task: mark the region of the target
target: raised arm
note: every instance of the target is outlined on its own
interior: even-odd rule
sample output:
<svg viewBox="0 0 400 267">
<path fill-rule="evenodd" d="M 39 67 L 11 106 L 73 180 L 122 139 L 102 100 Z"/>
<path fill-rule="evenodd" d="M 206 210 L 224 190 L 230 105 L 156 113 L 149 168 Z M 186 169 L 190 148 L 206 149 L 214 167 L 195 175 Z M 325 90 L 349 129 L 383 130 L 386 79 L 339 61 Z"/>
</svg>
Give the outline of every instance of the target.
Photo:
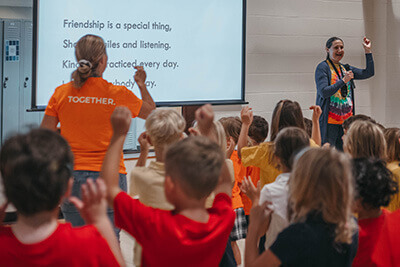
<svg viewBox="0 0 400 267">
<path fill-rule="evenodd" d="M 147 76 L 142 66 L 136 66 L 135 69 L 137 70 L 134 76 L 135 81 L 137 84 L 139 88 L 141 94 L 142 102 L 143 100 L 142 106 L 138 115 L 139 118 L 146 119 L 153 109 L 157 108 L 154 101 L 147 89 L 145 81 Z"/>
<path fill-rule="evenodd" d="M 122 152 L 125 138 L 129 130 L 132 115 L 129 109 L 125 107 L 116 107 L 111 117 L 111 122 L 113 130 L 113 134 L 107 151 L 104 159 L 101 171 L 101 176 L 104 180 L 107 186 L 107 201 L 112 208 L 115 197 L 121 192 L 119 185 L 119 172 L 120 156 Z"/>
<path fill-rule="evenodd" d="M 313 110 L 312 121 L 312 135 L 311 137 L 317 145 L 321 146 L 321 134 L 320 130 L 319 119 L 322 113 L 321 107 L 317 105 L 314 105 L 309 108 Z"/>
<path fill-rule="evenodd" d="M 242 108 L 241 113 L 241 118 L 242 124 L 237 146 L 238 157 L 241 158 L 241 150 L 242 148 L 247 146 L 248 142 L 248 134 L 249 128 L 253 120 L 253 113 L 251 108 L 247 106 L 246 106 Z"/>
<path fill-rule="evenodd" d="M 365 37 L 364 36 L 362 44 L 363 44 L 364 49 L 366 58 L 366 67 L 365 69 L 361 69 L 354 67 L 350 67 L 354 74 L 354 79 L 366 79 L 372 77 L 374 74 L 374 63 L 372 54 L 371 50 L 372 46 L 371 45 L 371 41 Z"/>
<path fill-rule="evenodd" d="M 136 164 L 136 167 L 142 167 L 146 166 L 146 163 L 149 150 L 149 144 L 147 140 L 146 132 L 144 132 L 139 136 L 138 141 L 140 145 L 140 154 Z"/>
<path fill-rule="evenodd" d="M 70 201 L 76 206 L 79 212 L 84 220 L 86 224 L 93 224 L 97 229 L 102 236 L 107 242 L 111 250 L 114 255 L 120 266 L 125 266 L 125 264 L 120 248 L 118 241 L 114 232 L 112 224 L 108 217 L 107 212 L 106 189 L 106 185 L 102 179 L 98 179 L 94 182 L 92 179 L 88 179 L 86 184 L 83 184 L 81 189 L 82 191 L 82 201 L 76 197 L 70 197 Z"/>
</svg>

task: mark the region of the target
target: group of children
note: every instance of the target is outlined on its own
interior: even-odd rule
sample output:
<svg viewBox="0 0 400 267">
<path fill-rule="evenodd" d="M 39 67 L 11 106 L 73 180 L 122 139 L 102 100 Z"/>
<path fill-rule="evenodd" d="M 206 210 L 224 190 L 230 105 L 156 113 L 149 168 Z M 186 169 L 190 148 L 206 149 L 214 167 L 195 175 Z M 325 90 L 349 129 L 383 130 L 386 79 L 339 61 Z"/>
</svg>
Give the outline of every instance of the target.
<svg viewBox="0 0 400 267">
<path fill-rule="evenodd" d="M 400 171 L 400 129 L 384 127 L 365 115 L 355 115 L 344 122 L 344 153 L 322 145 L 319 125 L 320 107 L 312 105 L 313 114 L 308 133 L 300 104 L 294 101 L 284 100 L 278 102 L 273 112 L 270 130 L 267 120 L 254 114 L 250 107 L 244 107 L 239 117 L 227 117 L 215 120 L 211 105 L 201 106 L 195 113 L 196 122 L 190 130 L 189 138 L 184 132 L 186 124 L 182 116 L 172 109 L 155 109 L 145 121 L 146 132 L 139 136 L 140 155 L 135 168 L 131 171 L 129 192 L 123 192 L 118 185 L 120 156 L 132 117 L 128 108 L 116 107 L 111 119 L 113 134 L 102 165 L 101 177 L 82 186 L 82 199 L 69 198 L 72 182 L 73 157 L 68 144 L 60 135 L 49 130 L 37 129 L 26 134 L 16 135 L 5 142 L 1 149 L 0 168 L 7 200 L 16 207 L 18 214 L 17 222 L 11 226 L 0 226 L 0 266 L 112 266 L 125 265 L 113 228 L 113 224 L 135 238 L 134 258 L 136 266 L 235 266 L 241 264 L 241 256 L 237 241 L 246 238 L 244 266 L 400 266 L 399 230 L 396 224 L 399 218 L 400 197 L 398 188 Z M 87 225 L 77 228 L 58 222 L 59 205 L 67 198 L 76 206 Z M 107 205 L 114 208 L 114 222 L 110 222 L 106 212 Z M 156 159 L 147 164 L 148 153 L 152 145 Z M 0 215 L 4 215 L 5 205 L 0 209 Z M 270 141 L 264 142 L 270 133 Z"/>
</svg>

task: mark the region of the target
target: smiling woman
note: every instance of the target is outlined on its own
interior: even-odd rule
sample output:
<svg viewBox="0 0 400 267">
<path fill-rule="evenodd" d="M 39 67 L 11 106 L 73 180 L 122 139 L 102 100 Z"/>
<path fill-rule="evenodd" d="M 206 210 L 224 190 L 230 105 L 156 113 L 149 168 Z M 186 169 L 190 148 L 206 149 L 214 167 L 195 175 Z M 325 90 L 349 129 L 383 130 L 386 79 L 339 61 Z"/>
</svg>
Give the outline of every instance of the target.
<svg viewBox="0 0 400 267">
<path fill-rule="evenodd" d="M 342 140 L 343 132 L 342 125 L 345 120 L 354 114 L 354 84 L 353 79 L 366 79 L 374 75 L 374 64 L 371 51 L 371 41 L 364 36 L 362 43 L 366 56 L 366 69 L 360 69 L 340 62 L 344 55 L 344 41 L 338 37 L 332 37 L 327 40 L 326 45 L 327 58 L 317 66 L 315 73 L 315 79 L 317 90 L 316 104 L 320 106 L 323 112 L 320 118 L 320 123 L 322 144 L 327 142 L 339 149 L 343 151 L 343 144 Z"/>
</svg>

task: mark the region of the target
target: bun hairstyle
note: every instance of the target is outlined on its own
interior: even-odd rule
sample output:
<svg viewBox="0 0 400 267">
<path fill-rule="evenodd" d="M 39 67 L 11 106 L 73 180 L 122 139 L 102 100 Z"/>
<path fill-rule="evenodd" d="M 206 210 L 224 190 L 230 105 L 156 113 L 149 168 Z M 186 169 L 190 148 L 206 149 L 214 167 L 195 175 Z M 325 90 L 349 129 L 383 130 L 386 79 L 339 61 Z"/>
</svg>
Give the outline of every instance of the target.
<svg viewBox="0 0 400 267">
<path fill-rule="evenodd" d="M 94 35 L 88 35 L 84 36 L 80 38 L 75 47 L 75 57 L 78 62 L 78 66 L 76 70 L 71 74 L 71 79 L 75 88 L 81 88 L 86 81 L 90 77 L 96 77 L 100 75 L 97 71 L 98 66 L 100 61 L 105 54 L 106 56 L 106 47 L 104 41 L 101 37 Z"/>
<path fill-rule="evenodd" d="M 326 43 L 326 48 L 329 48 L 327 49 L 331 48 L 332 45 L 334 41 L 339 40 L 344 44 L 343 40 L 341 38 L 337 37 L 332 37 L 328 39 Z M 325 59 L 329 59 L 329 53 L 327 53 L 327 58 Z"/>
</svg>

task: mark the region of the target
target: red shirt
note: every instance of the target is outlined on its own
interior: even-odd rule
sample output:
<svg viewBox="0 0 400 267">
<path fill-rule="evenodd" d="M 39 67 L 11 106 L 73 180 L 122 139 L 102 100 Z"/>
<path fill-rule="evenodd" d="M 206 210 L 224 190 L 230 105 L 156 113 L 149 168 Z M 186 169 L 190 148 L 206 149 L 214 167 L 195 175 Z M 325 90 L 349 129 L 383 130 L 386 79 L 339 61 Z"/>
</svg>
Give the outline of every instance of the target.
<svg viewBox="0 0 400 267">
<path fill-rule="evenodd" d="M 55 266 L 59 267 L 66 266 L 119 266 L 106 241 L 100 234 L 94 226 L 87 226 L 76 228 L 72 228 L 70 224 L 59 224 L 55 232 L 46 239 L 38 243 L 30 244 L 23 244 L 15 237 L 10 227 L 0 226 L 0 265 L 9 267 L 18 266 Z"/>
<path fill-rule="evenodd" d="M 352 266 L 355 267 L 364 267 L 375 266 L 372 261 L 372 255 L 375 250 L 378 239 L 380 235 L 386 219 L 390 212 L 383 208 L 381 215 L 376 218 L 360 219 L 358 223 L 359 225 L 359 241 L 357 253 L 355 258 L 354 258 Z"/>
<path fill-rule="evenodd" d="M 221 260 L 228 241 L 228 237 L 234 224 L 235 214 L 231 206 L 231 200 L 229 196 L 225 194 L 218 194 L 215 198 L 212 208 L 208 209 L 209 215 L 209 221 L 205 223 L 196 222 L 182 215 L 173 213 L 175 211 L 166 211 L 145 206 L 136 199 L 132 198 L 124 192 L 120 192 L 114 200 L 115 224 L 129 233 L 141 244 L 143 249 L 142 256 L 142 266 L 212 266 L 218 266 Z"/>
<path fill-rule="evenodd" d="M 372 256 L 372 259 L 375 265 L 373 266 L 386 267 L 396 267 L 400 266 L 400 214 L 400 210 L 386 216 L 385 223 L 381 232 L 381 234 L 377 242 L 376 248 Z"/>
</svg>

